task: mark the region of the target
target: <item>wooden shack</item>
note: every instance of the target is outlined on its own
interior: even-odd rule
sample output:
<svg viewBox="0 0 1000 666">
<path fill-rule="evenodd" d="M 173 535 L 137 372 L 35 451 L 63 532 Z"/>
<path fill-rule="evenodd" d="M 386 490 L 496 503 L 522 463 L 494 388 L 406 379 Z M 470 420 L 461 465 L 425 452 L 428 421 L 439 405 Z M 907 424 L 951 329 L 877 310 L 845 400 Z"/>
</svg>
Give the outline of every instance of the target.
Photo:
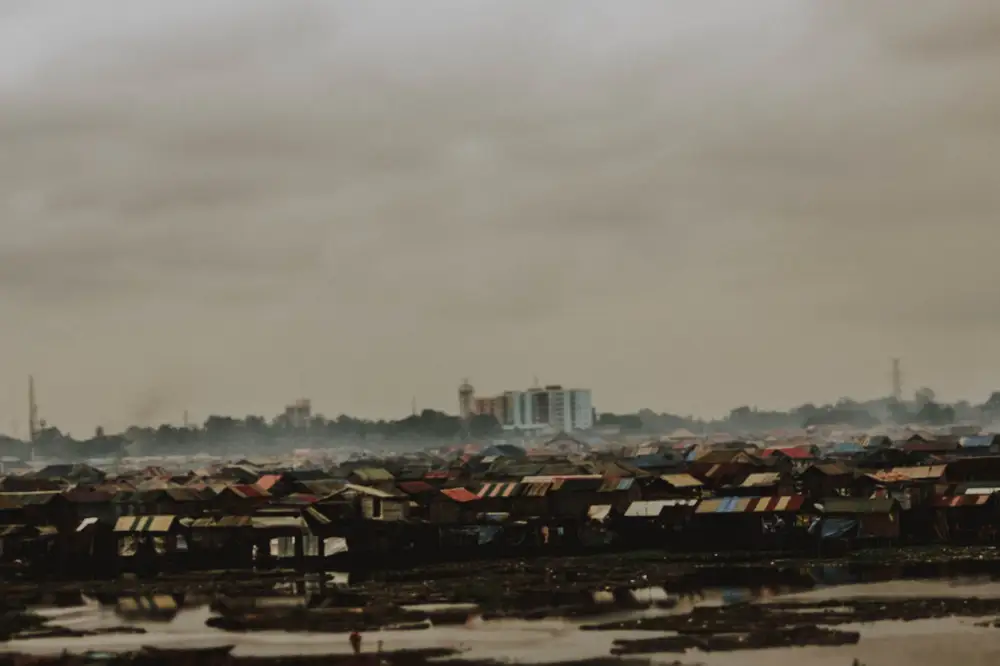
<svg viewBox="0 0 1000 666">
<path fill-rule="evenodd" d="M 816 508 L 820 510 L 820 520 L 817 527 L 813 529 L 814 535 L 822 542 L 843 541 L 852 547 L 856 545 L 885 546 L 893 545 L 899 540 L 901 533 L 901 508 L 899 502 L 890 498 L 830 498 L 817 501 Z"/>
</svg>

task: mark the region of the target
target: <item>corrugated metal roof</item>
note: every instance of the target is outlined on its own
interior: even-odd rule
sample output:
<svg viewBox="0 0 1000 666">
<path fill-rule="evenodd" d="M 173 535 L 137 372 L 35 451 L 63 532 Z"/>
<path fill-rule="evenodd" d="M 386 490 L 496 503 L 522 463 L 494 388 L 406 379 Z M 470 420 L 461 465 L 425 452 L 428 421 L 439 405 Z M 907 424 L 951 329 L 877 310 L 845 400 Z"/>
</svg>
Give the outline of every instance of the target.
<svg viewBox="0 0 1000 666">
<path fill-rule="evenodd" d="M 25 525 L 4 525 L 0 527 L 0 538 L 8 538 L 16 536 L 29 530 L 29 528 Z"/>
<path fill-rule="evenodd" d="M 350 474 L 365 482 L 371 483 L 382 482 L 389 482 L 394 481 L 393 475 L 383 468 L 372 467 L 354 469 Z"/>
<path fill-rule="evenodd" d="M 660 478 L 668 483 L 675 488 L 694 488 L 703 486 L 703 482 L 688 474 L 681 473 L 677 474 L 673 474 L 661 475 Z"/>
<path fill-rule="evenodd" d="M 397 498 L 394 494 L 373 487 L 353 484 L 345 484 L 343 488 L 334 493 L 333 496 L 344 494 L 352 493 L 385 499 Z"/>
<path fill-rule="evenodd" d="M 252 516 L 252 527 L 256 529 L 300 529 L 305 530 L 307 526 L 304 520 L 299 516 Z"/>
<path fill-rule="evenodd" d="M 522 483 L 522 488 L 521 495 L 531 497 L 541 497 L 546 496 L 551 489 L 553 484 L 550 482 L 543 482 L 539 483 Z"/>
<path fill-rule="evenodd" d="M 154 516 L 125 516 L 118 519 L 114 528 L 114 532 L 123 533 L 133 532 L 164 533 L 169 532 L 173 526 L 176 516 L 169 516 L 158 515 Z"/>
<path fill-rule="evenodd" d="M 59 491 L 33 491 L 31 492 L 18 492 L 0 493 L 0 507 L 7 506 L 14 508 L 30 506 L 38 506 L 47 504 L 61 494 Z"/>
<path fill-rule="evenodd" d="M 405 493 L 411 495 L 436 492 L 436 488 L 423 481 L 408 481 L 396 483 L 398 488 Z"/>
<path fill-rule="evenodd" d="M 822 507 L 823 512 L 827 514 L 845 513 L 850 514 L 865 514 L 890 513 L 895 503 L 895 499 L 889 498 L 831 498 L 818 501 L 817 505 Z"/>
<path fill-rule="evenodd" d="M 990 495 L 957 495 L 953 496 L 935 496 L 932 502 L 933 506 L 940 508 L 962 508 L 967 507 L 982 506 L 990 501 Z"/>
<path fill-rule="evenodd" d="M 487 483 L 482 486 L 476 494 L 482 498 L 491 498 L 500 497 L 507 498 L 515 496 L 520 482 L 501 482 L 497 483 Z"/>
<path fill-rule="evenodd" d="M 135 598 L 133 597 L 126 597 L 118 599 L 117 608 L 123 612 L 154 611 L 169 611 L 178 609 L 177 601 L 171 596 L 167 595 L 154 595 L 152 596 Z"/>
<path fill-rule="evenodd" d="M 282 478 L 282 474 L 269 474 L 259 477 L 255 484 L 255 485 L 269 492 L 273 486 Z"/>
<path fill-rule="evenodd" d="M 314 494 L 306 493 L 293 493 L 277 500 L 277 503 L 285 505 L 309 505 L 318 502 L 320 498 Z"/>
<path fill-rule="evenodd" d="M 526 476 L 521 479 L 521 483 L 554 483 L 558 481 L 563 482 L 570 480 L 601 480 L 603 477 L 599 474 L 568 474 L 564 475 L 540 475 Z"/>
<path fill-rule="evenodd" d="M 752 473 L 739 485 L 746 488 L 753 487 L 771 486 L 777 484 L 781 478 L 781 473 L 765 472 L 767 473 Z"/>
<path fill-rule="evenodd" d="M 588 508 L 588 518 L 595 521 L 602 522 L 606 521 L 610 514 L 612 507 L 611 505 L 593 505 Z"/>
<path fill-rule="evenodd" d="M 261 488 L 253 484 L 235 484 L 227 486 L 227 489 L 235 494 L 239 497 L 244 499 L 268 497 L 269 493 Z"/>
<path fill-rule="evenodd" d="M 792 496 L 756 497 L 750 498 L 740 497 L 711 498 L 703 500 L 696 510 L 697 514 L 726 513 L 750 513 L 791 512 L 801 510 L 806 498 L 797 494 Z"/>
<path fill-rule="evenodd" d="M 315 507 L 308 507 L 305 512 L 308 516 L 315 520 L 320 524 L 327 525 L 332 523 L 331 519 L 326 516 Z"/>
<path fill-rule="evenodd" d="M 608 492 L 627 491 L 635 484 L 635 478 L 633 477 L 621 478 L 611 477 L 605 479 L 598 490 L 600 492 Z"/>
<path fill-rule="evenodd" d="M 73 503 L 88 503 L 92 504 L 101 503 L 110 503 L 114 497 L 114 493 L 103 491 L 99 491 L 76 488 L 72 490 L 66 491 L 63 495 L 67 500 Z"/>
<path fill-rule="evenodd" d="M 689 507 L 693 508 L 698 504 L 698 500 L 686 498 L 671 498 L 673 499 L 638 501 L 631 503 L 624 514 L 627 517 L 657 517 L 667 508 Z"/>
<path fill-rule="evenodd" d="M 477 495 L 465 488 L 448 488 L 442 490 L 441 493 L 446 496 L 455 501 L 465 503 L 465 502 L 476 501 L 481 498 Z"/>
<path fill-rule="evenodd" d="M 98 523 L 99 519 L 95 517 L 88 517 L 80 522 L 76 529 L 77 532 L 81 532 L 85 530 L 89 527 Z"/>
<path fill-rule="evenodd" d="M 815 457 L 811 449 L 806 446 L 794 446 L 790 447 L 774 447 L 765 449 L 762 455 L 768 457 L 778 454 L 780 454 L 789 458 L 802 460 L 806 459 L 810 459 Z"/>
<path fill-rule="evenodd" d="M 978 486 L 974 487 L 965 487 L 960 490 L 959 494 L 968 495 L 991 495 L 1000 492 L 1000 486 Z"/>
<path fill-rule="evenodd" d="M 868 476 L 876 480 L 889 483 L 911 480 L 926 480 L 939 478 L 946 472 L 947 465 L 934 465 L 932 466 L 898 467 L 887 470 L 871 473 Z"/>
</svg>

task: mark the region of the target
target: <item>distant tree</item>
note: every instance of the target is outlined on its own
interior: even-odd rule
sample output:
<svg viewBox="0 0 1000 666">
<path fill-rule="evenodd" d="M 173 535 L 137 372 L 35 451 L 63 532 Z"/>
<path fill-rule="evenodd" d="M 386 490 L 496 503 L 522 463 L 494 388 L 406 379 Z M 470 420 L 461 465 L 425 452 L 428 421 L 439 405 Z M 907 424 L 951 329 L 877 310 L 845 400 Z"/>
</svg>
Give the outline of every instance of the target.
<svg viewBox="0 0 1000 666">
<path fill-rule="evenodd" d="M 935 401 L 936 395 L 934 391 L 927 387 L 922 387 L 915 392 L 914 399 L 918 410 L 927 404 Z"/>
<path fill-rule="evenodd" d="M 886 405 L 892 422 L 898 424 L 903 424 L 913 422 L 915 418 L 914 414 L 910 412 L 904 404 L 896 400 L 892 400 Z"/>
<path fill-rule="evenodd" d="M 236 435 L 239 429 L 239 421 L 231 417 L 214 415 L 210 415 L 206 420 L 204 427 L 205 435 L 210 439 L 225 439 Z"/>
<path fill-rule="evenodd" d="M 955 410 L 950 406 L 944 406 L 929 400 L 920 409 L 915 416 L 915 421 L 919 423 L 930 425 L 947 425 L 955 422 Z"/>
<path fill-rule="evenodd" d="M 244 418 L 244 427 L 247 432 L 257 435 L 266 435 L 270 434 L 270 428 L 266 419 L 263 416 L 249 415 Z"/>
<path fill-rule="evenodd" d="M 469 432 L 472 437 L 485 437 L 498 434 L 503 432 L 503 428 L 498 420 L 495 416 L 488 414 L 480 414 L 472 417 L 469 423 Z"/>
<path fill-rule="evenodd" d="M 982 411 L 994 418 L 996 415 L 1000 415 L 1000 390 L 992 393 L 986 402 L 982 406 Z"/>
</svg>

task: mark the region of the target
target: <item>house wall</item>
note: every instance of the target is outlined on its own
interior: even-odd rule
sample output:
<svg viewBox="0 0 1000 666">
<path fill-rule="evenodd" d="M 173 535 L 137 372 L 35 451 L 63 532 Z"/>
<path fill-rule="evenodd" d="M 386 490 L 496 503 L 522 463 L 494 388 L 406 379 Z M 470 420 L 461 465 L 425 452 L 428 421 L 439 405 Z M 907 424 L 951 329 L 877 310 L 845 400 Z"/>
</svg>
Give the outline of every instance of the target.
<svg viewBox="0 0 1000 666">
<path fill-rule="evenodd" d="M 408 499 L 382 498 L 366 496 L 361 499 L 362 516 L 368 520 L 394 521 L 400 521 L 408 519 Z"/>
<path fill-rule="evenodd" d="M 883 539 L 898 538 L 900 535 L 900 522 L 897 512 L 883 514 L 867 514 L 859 516 L 860 534 L 861 538 L 879 538 Z"/>
<path fill-rule="evenodd" d="M 442 498 L 438 498 L 433 501 L 429 508 L 429 518 L 432 523 L 441 524 L 454 524 L 460 522 L 461 510 L 456 502 Z"/>
</svg>

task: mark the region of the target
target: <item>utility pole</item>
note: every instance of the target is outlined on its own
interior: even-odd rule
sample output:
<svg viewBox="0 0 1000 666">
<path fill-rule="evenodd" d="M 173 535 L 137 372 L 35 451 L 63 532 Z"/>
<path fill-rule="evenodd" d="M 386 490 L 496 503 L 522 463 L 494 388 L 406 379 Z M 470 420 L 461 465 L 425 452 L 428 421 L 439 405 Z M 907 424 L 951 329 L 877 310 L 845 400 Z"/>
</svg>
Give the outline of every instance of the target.
<svg viewBox="0 0 1000 666">
<path fill-rule="evenodd" d="M 33 462 L 35 458 L 35 447 L 39 432 L 38 412 L 35 393 L 35 386 L 33 376 L 29 376 L 29 393 L 28 397 L 29 405 L 29 428 L 30 458 Z"/>
</svg>

